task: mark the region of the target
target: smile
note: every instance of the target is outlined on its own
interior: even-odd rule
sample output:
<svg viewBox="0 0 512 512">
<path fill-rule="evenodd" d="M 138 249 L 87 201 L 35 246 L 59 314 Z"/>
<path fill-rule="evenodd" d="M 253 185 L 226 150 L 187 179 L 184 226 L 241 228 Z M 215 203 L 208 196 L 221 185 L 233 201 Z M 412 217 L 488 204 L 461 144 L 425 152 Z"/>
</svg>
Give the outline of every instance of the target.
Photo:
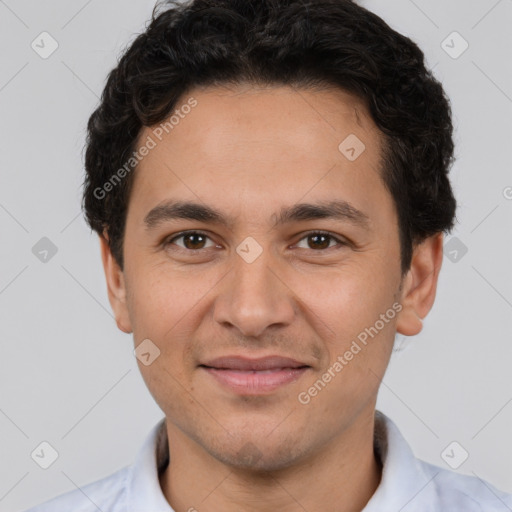
<svg viewBox="0 0 512 512">
<path fill-rule="evenodd" d="M 311 367 L 287 368 L 275 368 L 263 370 L 242 370 L 219 368 L 215 368 L 204 366 L 199 367 L 203 369 L 219 383 L 224 387 L 240 394 L 247 394 L 252 395 L 265 394 L 274 391 L 280 387 L 298 380 Z"/>
</svg>

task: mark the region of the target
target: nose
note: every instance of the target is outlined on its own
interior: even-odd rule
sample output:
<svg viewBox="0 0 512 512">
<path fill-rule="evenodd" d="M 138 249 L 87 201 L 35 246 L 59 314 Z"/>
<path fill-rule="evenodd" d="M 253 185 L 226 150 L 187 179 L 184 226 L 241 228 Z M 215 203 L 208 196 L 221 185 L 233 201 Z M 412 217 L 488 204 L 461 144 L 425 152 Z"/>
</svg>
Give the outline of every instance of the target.
<svg viewBox="0 0 512 512">
<path fill-rule="evenodd" d="M 283 272 L 279 272 L 279 266 L 272 262 L 268 250 L 264 250 L 262 254 L 254 261 L 249 263 L 238 255 L 234 254 L 234 264 L 231 270 L 223 281 L 221 290 L 215 301 L 214 310 L 214 320 L 225 327 L 235 327 L 245 336 L 259 337 L 269 327 L 284 327 L 291 324 L 295 315 L 293 292 L 287 284 Z"/>
</svg>

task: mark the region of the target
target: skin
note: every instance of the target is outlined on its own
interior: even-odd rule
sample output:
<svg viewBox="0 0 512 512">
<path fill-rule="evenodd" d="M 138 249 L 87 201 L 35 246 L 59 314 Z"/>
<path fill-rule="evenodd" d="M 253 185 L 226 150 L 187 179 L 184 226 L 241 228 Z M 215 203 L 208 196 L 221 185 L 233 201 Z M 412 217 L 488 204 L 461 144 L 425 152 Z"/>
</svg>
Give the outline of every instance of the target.
<svg viewBox="0 0 512 512">
<path fill-rule="evenodd" d="M 194 508 L 201 511 L 361 511 L 380 483 L 381 466 L 373 451 L 374 416 L 378 389 L 391 355 L 396 332 L 411 336 L 421 331 L 422 321 L 433 305 L 442 257 L 442 233 L 431 237 L 415 247 L 411 267 L 403 277 L 400 270 L 400 250 L 395 205 L 380 176 L 381 134 L 358 98 L 339 89 L 298 90 L 288 87 L 259 87 L 249 84 L 193 90 L 178 102 L 179 106 L 192 95 L 199 103 L 138 165 L 129 202 L 124 244 L 124 270 L 119 268 L 109 249 L 105 234 L 100 240 L 109 297 L 119 329 L 134 336 L 135 346 L 148 337 L 162 353 L 150 366 L 138 365 L 151 394 L 165 414 L 171 462 L 159 479 L 164 495 L 172 507 L 179 512 Z M 233 354 L 257 357 L 276 354 L 291 357 L 312 366 L 300 379 L 263 396 L 243 395 L 226 390 L 198 365 L 211 358 Z M 343 219 L 315 219 L 272 227 L 281 207 L 341 198 L 368 215 L 368 230 Z M 151 209 L 171 198 L 205 203 L 233 217 L 232 227 L 189 220 L 168 220 L 152 230 L 145 229 L 144 218 Z M 376 322 L 396 302 L 403 309 L 306 405 L 298 401 L 299 392 L 307 391 L 350 346 L 357 335 Z M 367 148 L 355 161 L 349 161 L 337 147 L 349 134 L 356 134 Z M 249 264 L 235 250 L 248 235 L 256 240 L 263 253 Z M 207 238 L 171 238 L 183 230 L 201 230 Z M 313 235 L 320 229 L 347 243 L 341 246 L 333 238 L 317 242 Z M 140 133 L 140 142 L 153 132 L 148 127 Z M 245 456 L 249 449 L 258 456 L 250 463 Z"/>
</svg>

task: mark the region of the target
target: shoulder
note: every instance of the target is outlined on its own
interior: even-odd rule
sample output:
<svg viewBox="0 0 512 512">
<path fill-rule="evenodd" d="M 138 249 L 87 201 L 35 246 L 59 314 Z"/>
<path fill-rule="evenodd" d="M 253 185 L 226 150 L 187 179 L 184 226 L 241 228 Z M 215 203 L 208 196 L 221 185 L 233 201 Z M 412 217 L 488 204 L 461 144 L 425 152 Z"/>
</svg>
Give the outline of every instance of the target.
<svg viewBox="0 0 512 512">
<path fill-rule="evenodd" d="M 127 466 L 106 477 L 55 497 L 45 502 L 27 510 L 24 512 L 61 512 L 66 510 L 76 512 L 96 512 L 99 510 L 103 510 L 111 512 L 120 512 L 125 510 L 126 506 L 126 490 L 128 477 L 131 469 Z"/>
<path fill-rule="evenodd" d="M 465 512 L 501 512 L 505 510 L 512 510 L 512 494 L 501 491 L 486 481 L 476 476 L 465 475 L 427 463 L 427 462 L 417 459 L 419 464 L 426 475 L 431 479 L 438 503 L 442 504 L 447 510 L 459 510 L 462 505 Z"/>
<path fill-rule="evenodd" d="M 383 464 L 381 483 L 364 512 L 380 512 L 384 510 L 400 510 L 404 512 L 436 512 L 441 510 L 472 512 L 497 512 L 512 511 L 512 494 L 501 491 L 486 481 L 475 475 L 465 475 L 427 462 L 416 457 L 395 423 L 381 411 L 376 411 L 375 436 L 374 446 Z"/>
</svg>

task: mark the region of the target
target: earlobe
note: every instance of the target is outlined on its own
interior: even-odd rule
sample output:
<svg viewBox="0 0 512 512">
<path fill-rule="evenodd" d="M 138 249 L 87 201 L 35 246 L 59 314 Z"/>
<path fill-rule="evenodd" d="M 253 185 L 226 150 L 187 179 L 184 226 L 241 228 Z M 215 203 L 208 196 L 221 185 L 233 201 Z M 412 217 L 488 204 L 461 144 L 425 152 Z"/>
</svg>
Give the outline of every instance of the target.
<svg viewBox="0 0 512 512">
<path fill-rule="evenodd" d="M 124 274 L 119 265 L 113 256 L 108 241 L 108 237 L 105 232 L 99 236 L 102 261 L 104 269 L 107 287 L 109 301 L 113 311 L 118 328 L 125 333 L 131 333 L 132 330 L 126 298 L 126 288 Z"/>
<path fill-rule="evenodd" d="M 403 282 L 401 298 L 402 309 L 398 317 L 396 326 L 397 332 L 407 336 L 417 335 L 423 328 L 423 320 L 431 309 L 435 299 L 437 284 L 443 256 L 443 234 L 439 233 L 426 239 L 421 243 L 415 246 L 410 268 Z"/>
</svg>

